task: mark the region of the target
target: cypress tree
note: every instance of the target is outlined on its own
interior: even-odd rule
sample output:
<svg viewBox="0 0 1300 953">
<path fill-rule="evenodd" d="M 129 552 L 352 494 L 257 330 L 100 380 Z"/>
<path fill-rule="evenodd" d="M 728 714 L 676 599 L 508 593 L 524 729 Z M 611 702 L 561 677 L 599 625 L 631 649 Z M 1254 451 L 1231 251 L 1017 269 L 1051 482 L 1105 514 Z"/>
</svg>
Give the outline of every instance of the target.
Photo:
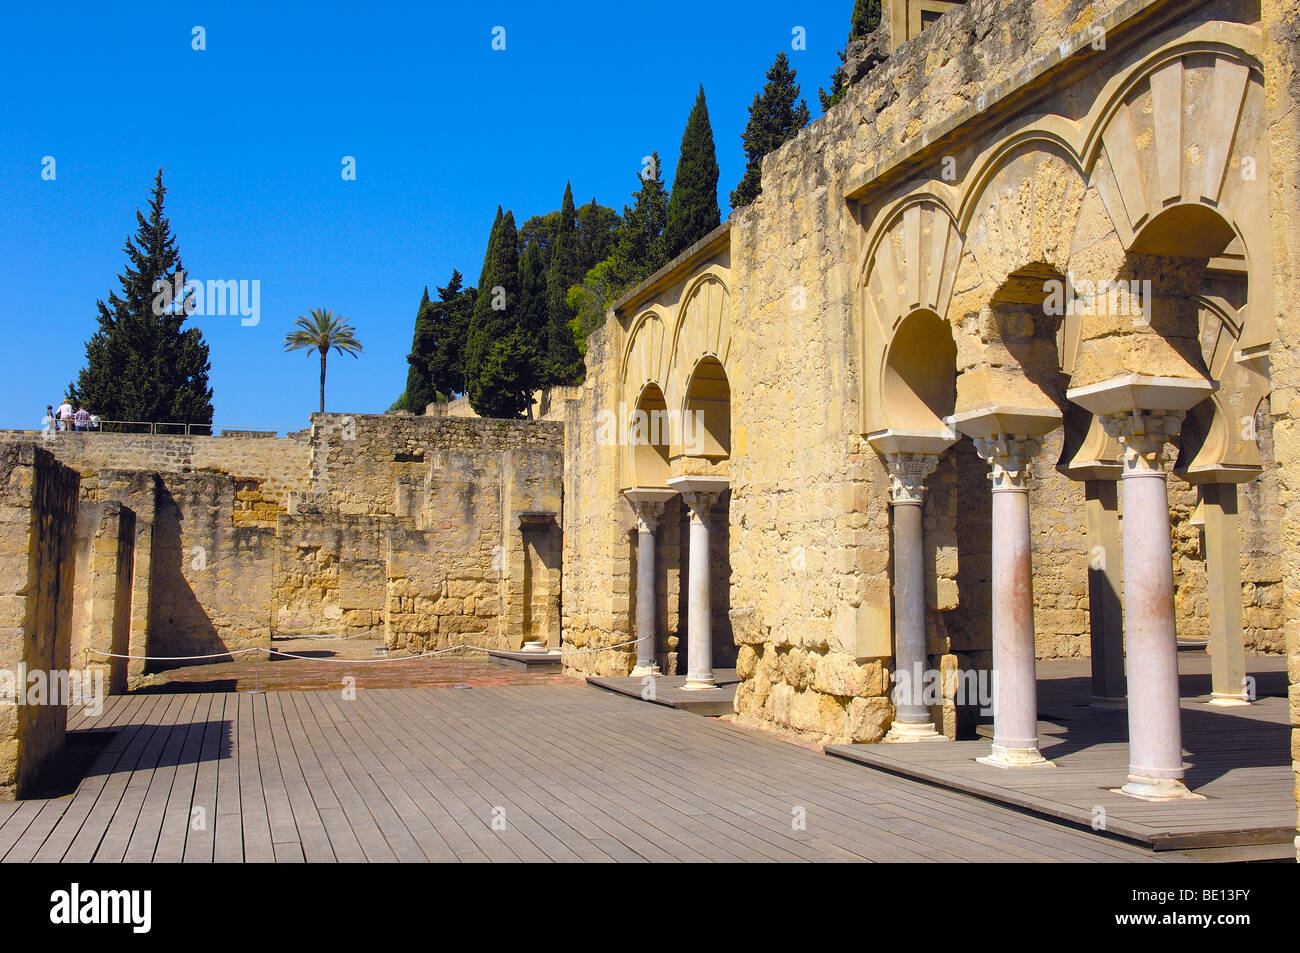
<svg viewBox="0 0 1300 953">
<path fill-rule="evenodd" d="M 847 60 L 847 45 L 857 40 L 867 37 L 879 27 L 882 19 L 882 9 L 881 0 L 855 0 L 849 35 L 845 50 L 837 51 L 842 66 Z M 833 75 L 829 93 L 821 88 L 818 92 L 823 114 L 842 99 L 846 90 L 840 70 L 837 69 Z"/>
<path fill-rule="evenodd" d="M 541 343 L 542 357 L 541 376 L 546 384 L 567 384 L 580 373 L 580 358 L 570 325 L 573 313 L 566 300 L 570 287 L 581 280 L 585 270 L 582 266 L 577 225 L 577 217 L 570 183 L 566 185 L 558 225 L 553 242 L 549 272 L 547 276 L 547 328 Z"/>
<path fill-rule="evenodd" d="M 680 155 L 670 198 L 664 240 L 668 258 L 672 259 L 720 225 L 721 217 L 717 197 L 719 173 L 714 142 L 703 87 L 701 86 L 683 135 Z"/>
<path fill-rule="evenodd" d="M 417 313 L 411 352 L 406 356 L 409 365 L 406 389 L 398 405 L 419 414 L 424 407 L 438 398 L 431 383 L 429 371 L 429 362 L 435 346 L 432 306 L 426 285 Z"/>
<path fill-rule="evenodd" d="M 640 184 L 632 208 L 624 206 L 623 216 L 608 256 L 588 270 L 582 283 L 570 289 L 569 303 L 576 313 L 570 324 L 581 354 L 585 354 L 587 336 L 605 320 L 607 306 L 625 291 L 662 267 L 668 260 L 663 239 L 670 198 L 663 184 L 658 153 L 652 154 L 652 165 L 639 176 Z"/>
<path fill-rule="evenodd" d="M 160 169 L 154 181 L 148 219 L 137 209 L 138 231 L 124 243 L 129 266 L 118 277 L 122 293 L 110 293 L 108 301 L 98 300 L 98 327 L 86 344 L 86 365 L 68 389 L 70 400 L 107 420 L 212 424 L 212 389 L 208 386 L 209 350 L 198 327 L 185 327 L 192 297 L 182 292 L 178 301 L 173 291 L 184 286 L 187 276 L 168 220 L 164 214 L 165 189 Z"/>
<path fill-rule="evenodd" d="M 429 379 L 438 400 L 447 400 L 466 391 L 465 364 L 466 342 L 477 299 L 476 288 L 463 286 L 463 276 L 454 268 L 448 285 L 437 289 L 438 299 L 432 306 L 434 347 L 429 359 Z"/>
<path fill-rule="evenodd" d="M 540 242 L 534 241 L 526 245 L 519 264 L 520 305 L 519 324 L 533 342 L 544 342 L 548 327 L 549 300 L 548 291 L 548 275 L 543 248 Z"/>
<path fill-rule="evenodd" d="M 535 369 L 538 358 L 535 347 L 520 324 L 518 237 L 512 211 L 504 213 L 499 209 L 491 232 L 466 345 L 466 391 L 472 407 L 481 417 L 518 418 L 526 409 L 531 413 L 532 392 L 540 383 Z"/>
<path fill-rule="evenodd" d="M 743 178 L 730 197 L 732 208 L 740 208 L 753 202 L 761 192 L 761 162 L 764 157 L 791 139 L 808 123 L 810 115 L 806 102 L 799 98 L 800 88 L 796 80 L 796 71 L 791 67 L 783 50 L 767 73 L 767 82 L 761 94 L 756 94 L 750 109 L 750 117 L 742 137 L 747 164 Z"/>
</svg>

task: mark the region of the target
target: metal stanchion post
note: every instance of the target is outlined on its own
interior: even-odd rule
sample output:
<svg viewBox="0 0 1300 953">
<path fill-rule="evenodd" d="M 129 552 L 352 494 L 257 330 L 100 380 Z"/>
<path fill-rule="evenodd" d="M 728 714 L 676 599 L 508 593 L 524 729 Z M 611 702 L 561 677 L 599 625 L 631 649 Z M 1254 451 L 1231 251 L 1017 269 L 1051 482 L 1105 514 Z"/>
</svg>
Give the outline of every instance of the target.
<svg viewBox="0 0 1300 953">
<path fill-rule="evenodd" d="M 469 647 L 468 645 L 462 643 L 461 664 L 461 684 L 455 687 L 462 690 L 468 690 L 469 686 L 465 683 L 466 677 L 466 657 Z"/>
<path fill-rule="evenodd" d="M 260 656 L 260 647 L 255 650 L 254 656 L 255 678 L 255 685 L 254 689 L 250 690 L 248 694 L 261 694 L 265 693 L 260 688 L 259 668 Z"/>
</svg>

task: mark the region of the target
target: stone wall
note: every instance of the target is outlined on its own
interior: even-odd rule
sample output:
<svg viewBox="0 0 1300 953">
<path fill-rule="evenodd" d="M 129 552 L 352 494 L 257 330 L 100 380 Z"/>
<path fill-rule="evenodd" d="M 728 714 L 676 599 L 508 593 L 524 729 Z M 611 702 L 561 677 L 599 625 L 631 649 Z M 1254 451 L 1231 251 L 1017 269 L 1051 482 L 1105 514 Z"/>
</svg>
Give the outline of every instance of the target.
<svg viewBox="0 0 1300 953">
<path fill-rule="evenodd" d="M 71 656 L 74 666 L 102 674 L 109 693 L 119 694 L 126 692 L 128 678 L 127 659 L 119 657 L 129 654 L 135 538 L 135 513 L 117 501 L 83 502 L 77 508 L 75 587 Z"/>
<path fill-rule="evenodd" d="M 1300 283 L 1300 31 L 1300 10 L 1285 0 L 1263 0 L 1266 80 L 1274 103 L 1268 131 L 1271 154 L 1271 228 L 1273 240 L 1277 338 L 1270 350 L 1275 451 L 1278 465 L 1278 490 L 1282 538 L 1279 548 L 1284 597 L 1282 607 L 1288 656 L 1290 712 L 1293 727 L 1291 757 L 1296 779 L 1297 808 L 1300 812 L 1300 324 L 1295 320 L 1294 294 Z M 1297 855 L 1300 859 L 1300 837 L 1296 838 Z"/>
<path fill-rule="evenodd" d="M 0 441 L 38 442 L 62 461 L 86 476 L 101 469 L 127 470 L 162 473 L 210 470 L 255 479 L 268 499 L 283 507 L 289 492 L 304 490 L 308 487 L 310 447 L 305 432 L 280 439 L 274 435 L 240 432 L 225 436 L 195 436 L 101 433 L 0 431 Z"/>
<path fill-rule="evenodd" d="M 0 444 L 0 576 L 12 586 L 0 599 L 0 676 L 6 696 L 0 703 L 0 800 L 23 796 L 47 761 L 61 752 L 65 736 L 66 716 L 66 698 L 30 695 L 28 673 L 43 673 L 47 679 L 55 672 L 69 670 L 73 600 L 74 560 L 78 476 L 43 449 L 28 445 Z"/>
</svg>

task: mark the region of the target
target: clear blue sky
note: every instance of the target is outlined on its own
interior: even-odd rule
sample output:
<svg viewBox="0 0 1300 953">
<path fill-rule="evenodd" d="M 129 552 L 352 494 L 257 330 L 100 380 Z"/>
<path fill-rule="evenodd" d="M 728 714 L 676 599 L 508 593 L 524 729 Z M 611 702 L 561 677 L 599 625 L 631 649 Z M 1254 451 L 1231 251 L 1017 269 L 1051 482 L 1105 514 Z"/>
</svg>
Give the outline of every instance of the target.
<svg viewBox="0 0 1300 953">
<path fill-rule="evenodd" d="M 720 208 L 743 172 L 741 136 L 750 103 L 777 51 L 787 49 L 813 114 L 848 33 L 852 0 L 795 5 L 768 0 L 537 3 L 194 3 L 133 1 L 124 3 L 6 4 L 0 20 L 0 309 L 5 355 L 0 384 L 0 428 L 33 428 L 84 363 L 84 342 L 94 329 L 95 301 L 116 289 L 126 241 L 158 167 L 164 167 L 168 212 L 187 268 L 194 278 L 261 280 L 261 322 L 244 328 L 237 317 L 195 318 L 210 346 L 217 425 L 302 427 L 317 404 L 317 363 L 302 353 L 284 354 L 280 343 L 294 317 L 326 306 L 352 320 L 366 348 L 360 359 L 332 356 L 328 384 L 329 410 L 382 413 L 403 390 L 413 323 L 422 287 L 444 284 L 454 266 L 475 283 L 496 205 L 514 209 L 517 222 L 558 207 L 568 179 L 579 203 L 595 199 L 620 211 L 637 184 L 642 157 L 658 149 L 671 185 L 683 127 L 700 82 L 706 89 L 721 169 Z M 356 156 L 357 181 L 343 181 L 341 159 Z M 195 25 L 206 28 L 206 51 L 190 49 Z M 491 50 L 495 26 L 506 27 L 506 51 Z M 807 50 L 791 50 L 794 27 L 805 27 Z M 44 156 L 54 156 L 56 179 L 41 178 Z"/>
</svg>

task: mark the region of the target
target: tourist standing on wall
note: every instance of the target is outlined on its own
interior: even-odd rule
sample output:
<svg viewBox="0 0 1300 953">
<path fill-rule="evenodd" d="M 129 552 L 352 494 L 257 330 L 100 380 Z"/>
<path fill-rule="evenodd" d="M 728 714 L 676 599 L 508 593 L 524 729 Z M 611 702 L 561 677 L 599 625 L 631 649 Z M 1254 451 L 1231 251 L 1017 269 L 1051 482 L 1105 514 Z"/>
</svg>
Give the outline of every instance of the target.
<svg viewBox="0 0 1300 953">
<path fill-rule="evenodd" d="M 57 413 L 60 424 L 59 429 L 65 432 L 71 430 L 73 425 L 74 411 L 72 406 L 69 400 L 65 398 L 64 402 L 60 406 Z"/>
<path fill-rule="evenodd" d="M 86 432 L 90 430 L 91 418 L 89 411 L 83 406 L 76 411 L 74 419 L 77 432 Z"/>
</svg>

